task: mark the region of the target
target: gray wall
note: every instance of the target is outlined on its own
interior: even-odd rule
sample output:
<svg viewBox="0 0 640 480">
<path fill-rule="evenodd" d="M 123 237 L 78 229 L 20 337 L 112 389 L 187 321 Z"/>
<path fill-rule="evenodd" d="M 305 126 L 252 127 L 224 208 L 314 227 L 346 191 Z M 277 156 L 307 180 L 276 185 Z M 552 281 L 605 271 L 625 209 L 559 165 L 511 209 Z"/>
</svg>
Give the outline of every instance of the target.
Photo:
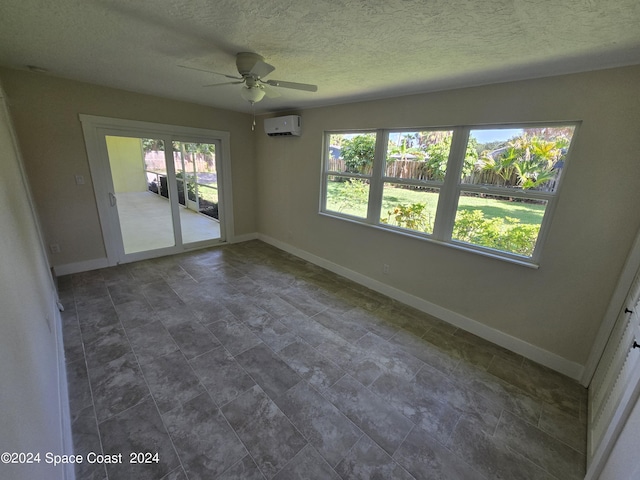
<svg viewBox="0 0 640 480">
<path fill-rule="evenodd" d="M 99 259 L 106 256 L 93 188 L 91 182 L 88 160 L 78 114 L 84 114 L 210 129 L 230 132 L 231 143 L 234 220 L 236 236 L 255 232 L 256 226 L 254 193 L 256 189 L 253 142 L 249 115 L 176 101 L 16 70 L 0 68 L 0 78 L 4 85 L 11 107 L 11 111 L 43 230 L 46 244 L 59 243 L 62 252 L 51 256 L 52 265 L 57 266 Z M 81 187 L 75 184 L 76 174 L 83 175 L 87 181 Z"/>
<path fill-rule="evenodd" d="M 628 251 L 640 226 L 638 175 L 640 144 L 640 98 L 637 94 L 640 66 L 602 71 L 305 110 L 297 112 L 303 117 L 303 135 L 299 138 L 258 136 L 256 144 L 258 176 L 258 227 L 265 236 L 422 299 L 454 317 L 478 321 L 488 337 L 511 341 L 523 351 L 529 350 L 549 356 L 548 364 L 580 375 L 574 367 L 584 366 Z M 571 120 L 583 121 L 564 178 L 552 225 L 541 256 L 540 268 L 536 270 L 318 214 L 321 178 L 322 139 L 324 130 L 387 127 L 393 128 L 448 125 Z M 390 264 L 390 275 L 382 275 L 382 263 Z"/>
<path fill-rule="evenodd" d="M 637 168 L 640 146 L 640 97 L 636 95 L 640 66 L 305 110 L 302 138 L 269 138 L 259 130 L 252 134 L 247 115 L 19 71 L 0 69 L 0 77 L 5 85 L 47 245 L 59 242 L 63 253 L 51 257 L 53 266 L 104 258 L 104 249 L 91 182 L 82 187 L 75 186 L 74 174 L 90 175 L 78 113 L 216 129 L 230 131 L 236 235 L 257 233 L 425 301 L 447 316 L 468 319 L 491 337 L 495 334 L 506 343 L 550 356 L 549 365 L 565 362 L 564 372 L 584 365 L 625 259 L 640 224 L 636 209 L 640 199 Z M 538 271 L 531 269 L 368 227 L 318 215 L 323 130 L 570 120 L 582 121 Z M 382 275 L 382 261 L 392 266 L 389 275 Z"/>
<path fill-rule="evenodd" d="M 41 478 L 62 479 L 63 475 L 62 467 L 55 468 L 44 462 L 44 452 L 65 453 L 64 444 L 70 445 L 70 433 L 63 353 L 60 341 L 60 323 L 55 301 L 56 297 L 44 252 L 41 246 L 36 220 L 34 216 L 10 129 L 10 121 L 5 109 L 2 89 L 0 88 L 0 206 L 0 307 L 0 452 L 42 452 L 42 463 L 29 465 L 0 464 L 0 478 L 23 480 Z"/>
</svg>

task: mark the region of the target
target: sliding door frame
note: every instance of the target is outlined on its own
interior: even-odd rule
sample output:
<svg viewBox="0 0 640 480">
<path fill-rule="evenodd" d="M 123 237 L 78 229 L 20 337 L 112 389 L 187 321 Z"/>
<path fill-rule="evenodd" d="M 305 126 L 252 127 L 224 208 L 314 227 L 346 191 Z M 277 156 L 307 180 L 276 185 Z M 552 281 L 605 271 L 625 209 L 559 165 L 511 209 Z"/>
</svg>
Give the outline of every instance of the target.
<svg viewBox="0 0 640 480">
<path fill-rule="evenodd" d="M 224 243 L 233 238 L 234 230 L 231 177 L 230 136 L 229 132 L 121 119 L 80 114 L 95 195 L 98 212 L 102 229 L 108 266 L 177 253 L 197 248 Z M 106 143 L 106 136 L 115 136 L 158 139 L 164 141 L 165 159 L 170 177 L 175 176 L 173 158 L 173 141 L 189 143 L 202 143 L 215 144 L 218 175 L 220 238 L 183 245 L 177 200 L 177 190 L 175 182 L 169 182 L 175 246 L 140 252 L 125 254 L 117 211 L 113 202 L 112 179 Z"/>
</svg>

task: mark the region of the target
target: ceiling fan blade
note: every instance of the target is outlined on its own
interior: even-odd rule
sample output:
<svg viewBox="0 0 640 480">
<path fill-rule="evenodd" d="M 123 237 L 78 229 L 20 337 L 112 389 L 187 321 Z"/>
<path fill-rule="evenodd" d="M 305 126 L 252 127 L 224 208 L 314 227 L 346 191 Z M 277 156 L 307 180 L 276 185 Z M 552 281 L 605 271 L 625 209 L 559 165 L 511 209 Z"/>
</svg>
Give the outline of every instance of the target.
<svg viewBox="0 0 640 480">
<path fill-rule="evenodd" d="M 232 81 L 234 82 L 229 82 L 219 83 L 213 84 L 203 85 L 203 87 L 212 87 L 219 86 L 237 84 L 241 84 L 245 82 L 243 81 Z"/>
<path fill-rule="evenodd" d="M 263 84 L 260 88 L 264 89 L 265 95 L 266 97 L 271 98 L 277 98 L 281 96 L 281 94 L 274 89 L 269 86 Z"/>
<path fill-rule="evenodd" d="M 193 67 L 182 65 L 177 65 L 178 67 L 209 73 L 224 76 L 228 78 L 236 79 L 239 80 L 243 78 L 244 77 L 239 77 L 226 74 L 208 70 Z"/>
<path fill-rule="evenodd" d="M 250 75 L 256 76 L 260 78 L 267 76 L 270 73 L 275 70 L 275 67 L 263 61 L 258 60 L 252 68 L 251 67 Z"/>
<path fill-rule="evenodd" d="M 287 88 L 300 90 L 312 92 L 316 92 L 318 89 L 317 85 L 305 84 L 301 83 L 291 82 L 276 80 L 267 80 L 263 82 L 269 85 L 277 87 Z"/>
</svg>

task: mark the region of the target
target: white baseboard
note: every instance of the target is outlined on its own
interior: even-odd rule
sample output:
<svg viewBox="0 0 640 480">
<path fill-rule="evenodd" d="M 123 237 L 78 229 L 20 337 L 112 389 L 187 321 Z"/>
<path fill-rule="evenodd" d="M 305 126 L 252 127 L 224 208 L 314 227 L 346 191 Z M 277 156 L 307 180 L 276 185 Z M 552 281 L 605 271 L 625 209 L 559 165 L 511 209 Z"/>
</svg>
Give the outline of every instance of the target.
<svg viewBox="0 0 640 480">
<path fill-rule="evenodd" d="M 56 276 L 60 276 L 89 271 L 108 267 L 109 266 L 108 262 L 106 258 L 102 258 L 98 259 L 95 259 L 67 264 L 52 267 Z"/>
<path fill-rule="evenodd" d="M 67 275 L 78 273 L 105 268 L 110 266 L 106 257 L 105 258 L 101 258 L 78 262 L 54 266 L 53 271 L 57 277 Z M 229 239 L 229 243 L 238 243 L 258 239 L 258 234 L 253 233 L 235 236 Z M 199 246 L 196 248 L 206 248 L 209 246 Z"/>
<path fill-rule="evenodd" d="M 405 292 L 303 250 L 263 234 L 258 234 L 257 238 L 280 249 L 349 279 L 355 282 L 435 317 L 516 353 L 578 381 L 582 378 L 584 366 L 500 331 L 477 321 Z"/>
<path fill-rule="evenodd" d="M 62 454 L 71 455 L 74 453 L 72 430 L 71 425 L 72 423 L 70 410 L 69 399 L 68 384 L 66 372 L 66 363 L 63 339 L 62 320 L 57 302 L 54 302 L 54 317 L 56 333 L 57 353 L 58 385 L 58 391 L 60 414 L 60 441 L 62 449 Z M 64 466 L 63 471 L 63 480 L 75 480 L 75 469 L 73 464 L 69 463 Z"/>
<path fill-rule="evenodd" d="M 233 244 L 253 240 L 255 240 L 259 238 L 259 234 L 255 233 L 252 233 L 248 234 L 238 235 L 231 238 L 230 239 L 229 243 Z"/>
</svg>

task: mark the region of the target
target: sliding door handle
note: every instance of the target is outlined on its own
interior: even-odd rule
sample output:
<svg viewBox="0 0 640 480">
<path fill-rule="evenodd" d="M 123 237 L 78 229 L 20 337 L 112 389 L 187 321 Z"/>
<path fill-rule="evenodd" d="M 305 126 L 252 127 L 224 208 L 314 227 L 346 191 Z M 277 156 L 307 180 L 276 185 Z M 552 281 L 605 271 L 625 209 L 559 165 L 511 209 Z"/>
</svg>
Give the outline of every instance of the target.
<svg viewBox="0 0 640 480">
<path fill-rule="evenodd" d="M 109 192 L 109 197 L 110 205 L 113 207 L 115 207 L 117 203 L 117 200 L 115 194 L 111 192 Z"/>
</svg>

